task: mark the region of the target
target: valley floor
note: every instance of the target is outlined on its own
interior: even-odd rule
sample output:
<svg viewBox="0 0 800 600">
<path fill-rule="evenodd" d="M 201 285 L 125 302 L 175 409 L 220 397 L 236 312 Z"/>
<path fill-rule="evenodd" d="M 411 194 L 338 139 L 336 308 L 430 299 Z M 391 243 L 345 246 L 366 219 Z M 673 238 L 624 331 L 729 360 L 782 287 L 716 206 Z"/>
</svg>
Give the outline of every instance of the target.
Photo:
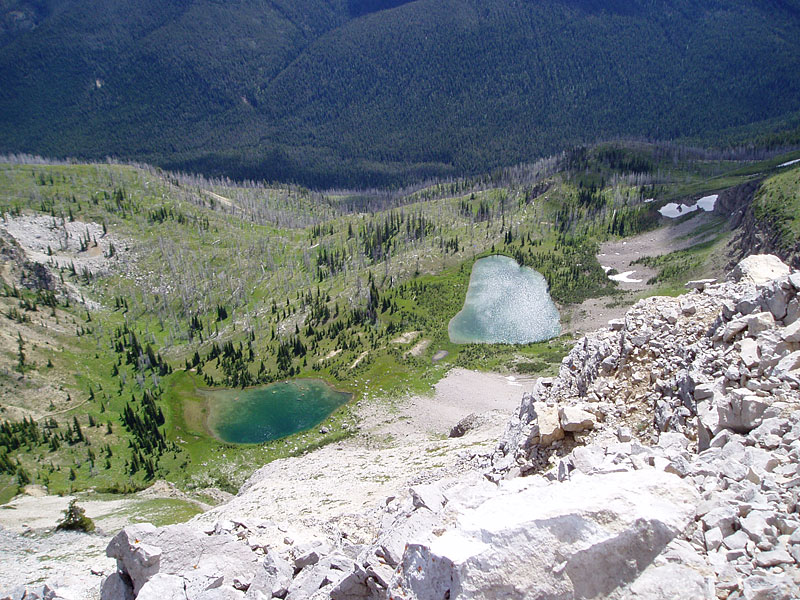
<svg viewBox="0 0 800 600">
<path fill-rule="evenodd" d="M 604 268 L 611 269 L 620 275 L 628 275 L 618 282 L 619 297 L 590 298 L 579 304 L 560 308 L 566 319 L 564 332 L 579 335 L 606 326 L 609 320 L 621 318 L 636 300 L 657 290 L 657 285 L 648 283 L 650 279 L 658 274 L 658 269 L 634 262 L 647 257 L 656 257 L 683 250 L 714 240 L 719 235 L 720 217 L 707 213 L 697 213 L 692 218 L 631 237 L 613 240 L 601 244 L 597 259 Z M 716 264 L 712 259 L 706 268 L 706 274 L 723 275 L 725 264 Z"/>
<path fill-rule="evenodd" d="M 354 540 L 372 535 L 366 515 L 412 484 L 474 467 L 471 458 L 493 447 L 522 395 L 534 383 L 530 380 L 455 368 L 436 385 L 435 395 L 363 402 L 357 409 L 361 422 L 359 435 L 301 457 L 278 460 L 262 468 L 251 480 L 251 485 L 264 488 L 271 502 L 250 506 L 243 498 L 234 497 L 230 502 L 196 517 L 201 522 L 212 524 L 226 514 L 275 522 L 295 542 L 318 529 L 324 522 L 334 522 Z M 103 532 L 94 535 L 53 532 L 71 498 L 36 494 L 20 496 L 0 508 L 0 592 L 20 585 L 46 581 L 63 583 L 60 590 L 74 598 L 98 598 L 102 576 L 113 572 L 114 561 L 104 556 L 108 539 L 126 524 L 151 520 L 167 522 L 188 518 L 200 508 L 172 488 L 162 484 L 149 494 L 143 492 L 120 500 L 81 494 L 78 501 Z M 470 414 L 477 415 L 472 429 L 460 438 L 447 438 L 451 427 Z M 363 520 L 352 515 L 365 515 Z"/>
</svg>

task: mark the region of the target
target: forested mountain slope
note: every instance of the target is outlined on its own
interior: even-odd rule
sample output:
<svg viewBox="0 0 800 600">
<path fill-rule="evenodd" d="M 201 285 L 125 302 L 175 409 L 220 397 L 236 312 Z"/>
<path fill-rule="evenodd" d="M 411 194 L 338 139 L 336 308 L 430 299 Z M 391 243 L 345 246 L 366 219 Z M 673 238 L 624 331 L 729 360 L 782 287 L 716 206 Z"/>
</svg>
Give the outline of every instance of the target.
<svg viewBox="0 0 800 600">
<path fill-rule="evenodd" d="M 800 111 L 800 3 L 741 0 L 600 2 L 592 0 L 498 1 L 458 0 L 394 0 L 210 1 L 53 0 L 19 1 L 3 4 L 3 22 L 19 23 L 0 36 L 0 151 L 23 151 L 62 156 L 102 157 L 109 154 L 214 174 L 299 181 L 313 186 L 386 184 L 419 177 L 476 171 L 530 159 L 577 142 L 621 136 L 718 139 L 724 130 L 766 120 L 780 127 Z"/>
</svg>

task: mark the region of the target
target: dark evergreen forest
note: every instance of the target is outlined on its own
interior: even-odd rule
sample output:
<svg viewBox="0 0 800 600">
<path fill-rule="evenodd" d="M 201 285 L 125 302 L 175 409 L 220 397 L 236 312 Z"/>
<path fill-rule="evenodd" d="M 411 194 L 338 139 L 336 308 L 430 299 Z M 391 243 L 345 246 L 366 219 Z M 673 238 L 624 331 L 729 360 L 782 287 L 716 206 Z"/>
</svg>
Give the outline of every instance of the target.
<svg viewBox="0 0 800 600">
<path fill-rule="evenodd" d="M 312 187 L 393 185 L 426 178 L 474 173 L 530 160 L 579 143 L 626 137 L 660 140 L 691 139 L 703 144 L 729 144 L 754 125 L 781 141 L 800 114 L 800 0 L 628 0 L 272 0 L 10 0 L 0 5 L 0 151 L 95 159 L 111 156 L 213 175 L 298 182 Z"/>
</svg>

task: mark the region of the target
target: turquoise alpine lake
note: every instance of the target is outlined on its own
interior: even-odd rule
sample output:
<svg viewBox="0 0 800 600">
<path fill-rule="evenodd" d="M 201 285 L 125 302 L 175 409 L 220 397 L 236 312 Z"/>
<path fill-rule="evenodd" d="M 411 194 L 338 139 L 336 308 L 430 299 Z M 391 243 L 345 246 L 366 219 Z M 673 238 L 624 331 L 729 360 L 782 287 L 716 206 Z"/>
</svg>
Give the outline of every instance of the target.
<svg viewBox="0 0 800 600">
<path fill-rule="evenodd" d="M 338 391 L 321 380 L 301 379 L 241 390 L 232 389 L 207 391 L 202 393 L 209 399 L 209 427 L 217 437 L 226 442 L 239 444 L 260 443 L 281 438 L 317 426 L 339 407 L 350 400 L 351 394 Z"/>
<path fill-rule="evenodd" d="M 560 334 L 560 315 L 548 292 L 547 282 L 541 274 L 533 269 L 521 266 L 513 259 L 505 256 L 497 255 L 477 260 L 473 267 L 463 309 L 450 321 L 448 329 L 451 343 L 496 343 L 523 344 L 547 340 Z"/>
</svg>

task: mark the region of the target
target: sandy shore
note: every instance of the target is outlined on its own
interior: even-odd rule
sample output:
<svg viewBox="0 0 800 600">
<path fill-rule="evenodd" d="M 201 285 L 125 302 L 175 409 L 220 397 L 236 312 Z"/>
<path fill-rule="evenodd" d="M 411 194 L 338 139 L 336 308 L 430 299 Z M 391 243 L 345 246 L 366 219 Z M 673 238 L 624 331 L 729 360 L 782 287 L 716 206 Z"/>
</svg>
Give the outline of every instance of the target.
<svg viewBox="0 0 800 600">
<path fill-rule="evenodd" d="M 507 417 L 519 405 L 523 390 L 533 385 L 534 379 L 517 376 L 505 376 L 498 374 L 472 371 L 456 367 L 436 384 L 434 394 L 430 396 L 413 396 L 388 403 L 380 402 L 366 404 L 358 409 L 362 429 L 374 435 L 410 436 L 446 436 L 457 422 L 471 413 L 482 414 L 492 411 L 499 411 Z"/>
</svg>

